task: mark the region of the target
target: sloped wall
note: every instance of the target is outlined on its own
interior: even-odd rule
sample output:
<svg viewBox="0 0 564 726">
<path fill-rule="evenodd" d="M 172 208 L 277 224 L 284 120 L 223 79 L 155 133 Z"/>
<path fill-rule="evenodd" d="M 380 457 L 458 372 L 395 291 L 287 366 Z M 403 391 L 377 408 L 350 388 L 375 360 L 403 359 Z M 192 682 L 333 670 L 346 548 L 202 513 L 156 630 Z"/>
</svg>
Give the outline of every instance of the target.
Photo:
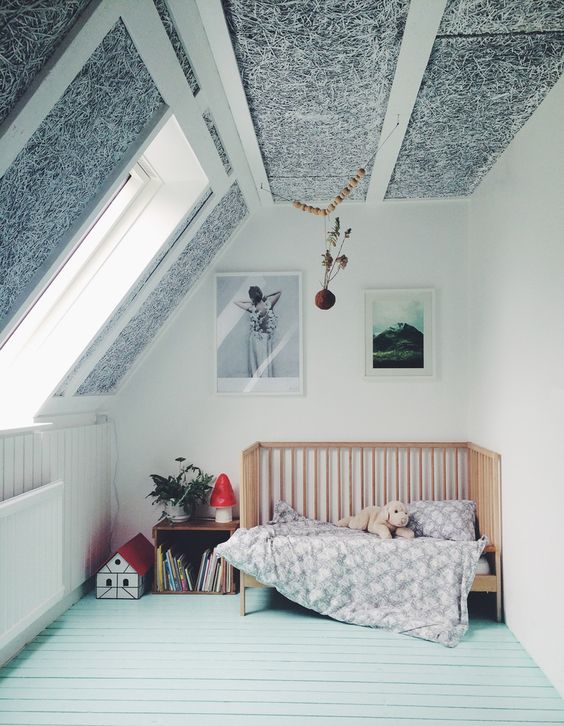
<svg viewBox="0 0 564 726">
<path fill-rule="evenodd" d="M 232 123 L 224 100 L 205 68 L 210 59 L 206 44 L 194 41 L 198 23 L 197 11 L 178 21 L 178 7 L 166 0 L 139 0 L 135 3 L 90 2 L 86 0 L 38 0 L 33 3 L 15 0 L 0 10 L 0 48 L 3 64 L 2 100 L 8 116 L 0 140 L 0 270 L 0 334 L 10 332 L 9 323 L 31 305 L 49 279 L 68 256 L 95 210 L 101 210 L 111 189 L 115 189 L 166 112 L 173 113 L 194 150 L 211 184 L 197 220 L 188 208 L 185 217 L 108 320 L 60 382 L 52 399 L 44 403 L 38 415 L 103 409 L 102 397 L 113 393 L 201 272 L 256 202 L 254 189 L 249 192 L 248 168 L 240 166 L 243 153 L 237 137 L 233 140 Z M 193 64 L 193 55 L 208 85 L 204 89 Z"/>
<path fill-rule="evenodd" d="M 195 236 L 187 241 L 179 256 L 137 312 L 124 327 L 108 349 L 77 390 L 77 395 L 98 395 L 115 393 L 124 377 L 160 330 L 168 318 L 248 214 L 248 209 L 236 182 L 211 213 Z M 179 240 L 178 236 L 173 243 Z"/>
<path fill-rule="evenodd" d="M 564 631 L 560 625 L 564 588 L 564 580 L 561 576 L 564 533 L 558 521 L 564 508 L 561 449 L 564 438 L 564 387 L 561 364 L 564 359 L 564 297 L 563 274 L 564 266 L 562 182 L 564 163 L 564 137 L 561 112 L 564 107 L 564 83 L 562 79 L 548 96 L 528 125 L 520 132 L 472 199 L 470 213 L 470 391 L 469 437 L 501 452 L 503 472 L 503 529 L 506 622 L 564 696 Z"/>
<path fill-rule="evenodd" d="M 374 206 L 348 206 L 341 213 L 342 222 L 354 228 L 347 252 L 350 264 L 333 282 L 338 304 L 331 310 L 323 313 L 312 304 L 322 276 L 323 221 L 290 208 L 273 208 L 253 215 L 222 255 L 121 390 L 111 409 L 116 423 L 121 462 L 117 476 L 121 504 L 115 537 L 121 540 L 141 529 L 147 533 L 161 511 L 144 498 L 150 488 L 149 473 L 174 471 L 174 458 L 182 455 L 213 474 L 225 471 L 238 488 L 240 451 L 256 440 L 323 439 L 464 439 L 466 435 L 466 206 L 465 202 L 411 203 Z M 218 395 L 214 393 L 215 319 L 215 281 L 212 272 L 287 271 L 303 271 L 303 345 L 305 372 L 303 396 L 262 396 Z M 364 380 L 364 312 L 363 289 L 382 287 L 435 287 L 437 294 L 438 371 L 435 379 Z"/>
<path fill-rule="evenodd" d="M 162 110 L 164 103 L 122 22 L 118 21 L 42 123 L 0 181 L 0 327 L 18 305 L 18 300 L 26 295 L 64 247 L 90 204 L 147 124 Z"/>
</svg>

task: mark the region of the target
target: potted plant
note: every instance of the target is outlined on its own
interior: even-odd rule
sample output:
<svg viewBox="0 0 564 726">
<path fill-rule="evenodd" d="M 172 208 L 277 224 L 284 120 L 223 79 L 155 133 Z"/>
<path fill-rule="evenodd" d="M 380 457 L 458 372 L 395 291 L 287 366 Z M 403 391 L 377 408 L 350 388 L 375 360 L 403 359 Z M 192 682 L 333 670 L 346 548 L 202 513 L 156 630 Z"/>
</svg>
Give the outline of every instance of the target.
<svg viewBox="0 0 564 726">
<path fill-rule="evenodd" d="M 178 463 L 179 471 L 176 476 L 169 475 L 165 477 L 158 474 L 151 474 L 150 478 L 154 481 L 154 489 L 146 496 L 154 498 L 152 504 L 164 504 L 163 514 L 173 522 L 183 522 L 188 520 L 192 515 L 196 504 L 204 502 L 211 488 L 210 483 L 213 479 L 213 475 L 206 474 L 198 467 L 192 464 L 183 464 L 187 460 L 183 457 L 178 457 L 174 460 Z"/>
<path fill-rule="evenodd" d="M 350 238 L 351 232 L 351 228 L 346 229 L 343 233 L 341 232 L 340 219 L 336 216 L 333 227 L 326 238 L 326 249 L 322 256 L 322 265 L 325 269 L 322 289 L 315 295 L 315 303 L 317 307 L 323 310 L 329 309 L 336 303 L 336 298 L 333 292 L 328 289 L 331 282 L 342 269 L 345 269 L 348 263 L 348 259 L 346 255 L 342 254 L 343 247 L 346 241 Z M 342 233 L 343 234 L 338 251 L 334 258 L 332 254 L 332 249 L 337 247 Z"/>
</svg>

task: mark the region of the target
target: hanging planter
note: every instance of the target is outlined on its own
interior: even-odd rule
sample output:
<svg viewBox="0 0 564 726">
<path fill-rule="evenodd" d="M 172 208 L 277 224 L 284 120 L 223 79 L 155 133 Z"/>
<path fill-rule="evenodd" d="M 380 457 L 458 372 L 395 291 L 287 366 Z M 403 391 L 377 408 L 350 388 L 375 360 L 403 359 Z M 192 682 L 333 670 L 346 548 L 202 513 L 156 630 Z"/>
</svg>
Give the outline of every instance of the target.
<svg viewBox="0 0 564 726">
<path fill-rule="evenodd" d="M 336 297 L 328 288 L 323 288 L 316 294 L 315 299 L 315 305 L 319 308 L 323 310 L 327 310 L 334 306 L 336 301 Z"/>
<path fill-rule="evenodd" d="M 322 289 L 315 295 L 315 305 L 322 310 L 327 310 L 333 307 L 336 301 L 336 296 L 328 289 L 331 282 L 341 270 L 347 266 L 348 262 L 348 258 L 342 252 L 346 240 L 350 238 L 351 228 L 345 230 L 341 237 L 340 219 L 336 216 L 333 226 L 326 239 L 326 248 L 325 252 L 322 256 L 322 265 L 325 269 L 323 284 Z M 337 254 L 334 258 L 332 251 L 339 245 Z"/>
</svg>

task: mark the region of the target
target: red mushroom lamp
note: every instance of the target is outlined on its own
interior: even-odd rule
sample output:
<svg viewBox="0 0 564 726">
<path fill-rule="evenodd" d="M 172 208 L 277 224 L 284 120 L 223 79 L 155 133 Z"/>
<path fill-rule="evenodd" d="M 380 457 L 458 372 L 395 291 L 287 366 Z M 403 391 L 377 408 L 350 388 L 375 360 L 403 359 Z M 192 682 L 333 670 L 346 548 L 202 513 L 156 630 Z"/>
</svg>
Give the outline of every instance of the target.
<svg viewBox="0 0 564 726">
<path fill-rule="evenodd" d="M 210 499 L 210 505 L 216 508 L 216 514 L 215 521 L 221 523 L 232 522 L 232 508 L 236 503 L 235 496 L 229 479 L 227 475 L 223 473 L 217 477 Z"/>
</svg>

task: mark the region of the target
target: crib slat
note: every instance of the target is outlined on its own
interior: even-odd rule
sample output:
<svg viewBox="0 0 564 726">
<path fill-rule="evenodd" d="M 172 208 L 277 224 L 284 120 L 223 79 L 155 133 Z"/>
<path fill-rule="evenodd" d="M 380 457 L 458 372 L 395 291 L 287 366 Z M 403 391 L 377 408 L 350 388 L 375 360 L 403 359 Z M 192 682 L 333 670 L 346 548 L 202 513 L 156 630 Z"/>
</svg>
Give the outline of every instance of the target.
<svg viewBox="0 0 564 726">
<path fill-rule="evenodd" d="M 354 515 L 354 501 L 353 503 L 354 496 L 353 473 L 353 469 L 352 448 L 349 448 L 348 454 L 349 470 L 348 482 L 349 494 L 349 508 L 348 515 Z"/>
<path fill-rule="evenodd" d="M 446 447 L 443 450 L 443 499 L 447 499 L 447 452 Z"/>
<path fill-rule="evenodd" d="M 371 505 L 376 505 L 376 450 L 375 446 L 372 450 L 372 494 Z"/>
<path fill-rule="evenodd" d="M 423 500 L 423 450 L 421 447 L 418 452 L 419 460 L 419 500 Z"/>
<path fill-rule="evenodd" d="M 378 502 L 381 506 L 387 498 L 388 494 L 388 482 L 387 459 L 387 449 L 383 449 L 383 454 L 384 458 L 383 463 L 383 490 L 381 499 L 383 499 Z"/>
<path fill-rule="evenodd" d="M 307 505 L 307 451 L 304 447 L 302 450 L 302 492 L 303 512 L 304 516 L 308 516 Z"/>
<path fill-rule="evenodd" d="M 316 448 L 314 451 L 314 502 L 315 518 L 318 519 L 319 517 L 319 499 L 318 495 L 319 489 L 319 476 L 318 455 L 318 451 Z"/>
<path fill-rule="evenodd" d="M 279 470 L 280 492 L 280 497 L 284 502 L 286 498 L 285 491 L 285 448 L 280 448 Z"/>
<path fill-rule="evenodd" d="M 272 456 L 272 449 L 268 449 L 268 502 L 269 518 L 272 518 L 273 514 L 273 479 Z"/>
<path fill-rule="evenodd" d="M 295 466 L 295 448 L 290 449 L 291 465 L 291 481 L 292 503 L 291 501 L 292 506 L 296 506 L 296 489 Z"/>
<path fill-rule="evenodd" d="M 407 487 L 406 498 L 407 502 L 411 501 L 412 497 L 411 474 L 411 449 L 409 446 L 407 449 L 407 468 L 406 475 Z"/>
<path fill-rule="evenodd" d="M 337 452 L 338 488 L 338 519 L 342 519 L 342 492 L 341 469 L 341 449 L 339 448 Z"/>
<path fill-rule="evenodd" d="M 395 495 L 394 499 L 399 501 L 399 449 L 400 448 L 396 447 L 395 452 Z"/>
<path fill-rule="evenodd" d="M 365 509 L 365 487 L 364 464 L 364 450 L 360 449 L 360 470 L 361 492 L 361 509 Z"/>
</svg>

